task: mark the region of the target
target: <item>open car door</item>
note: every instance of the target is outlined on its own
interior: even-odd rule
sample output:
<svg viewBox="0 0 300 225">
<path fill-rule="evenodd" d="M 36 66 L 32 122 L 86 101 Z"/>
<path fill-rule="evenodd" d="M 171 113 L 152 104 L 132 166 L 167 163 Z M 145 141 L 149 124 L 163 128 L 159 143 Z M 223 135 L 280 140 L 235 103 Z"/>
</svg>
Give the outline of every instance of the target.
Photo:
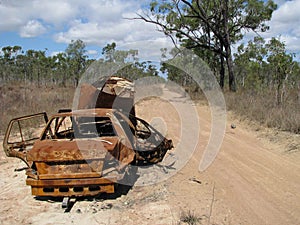
<svg viewBox="0 0 300 225">
<path fill-rule="evenodd" d="M 3 143 L 3 147 L 4 151 L 8 157 L 15 157 L 20 159 L 26 163 L 29 167 L 26 157 L 27 152 L 31 149 L 35 141 L 40 138 L 41 130 L 47 125 L 48 119 L 46 112 L 15 118 L 11 120 L 6 131 Z"/>
</svg>

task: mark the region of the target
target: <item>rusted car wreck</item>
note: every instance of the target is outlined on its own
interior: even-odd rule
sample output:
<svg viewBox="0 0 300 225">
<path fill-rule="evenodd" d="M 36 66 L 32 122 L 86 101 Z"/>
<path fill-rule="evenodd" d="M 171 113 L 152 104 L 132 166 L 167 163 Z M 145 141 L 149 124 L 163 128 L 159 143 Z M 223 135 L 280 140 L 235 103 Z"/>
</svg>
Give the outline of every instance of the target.
<svg viewBox="0 0 300 225">
<path fill-rule="evenodd" d="M 117 77 L 111 77 L 100 80 L 92 85 L 86 84 L 82 85 L 77 110 L 62 110 L 48 119 L 46 112 L 13 119 L 8 125 L 3 144 L 5 153 L 9 157 L 17 157 L 26 163 L 26 184 L 31 186 L 32 195 L 39 196 L 70 197 L 93 196 L 102 193 L 115 193 L 115 183 L 123 179 L 129 165 L 146 165 L 159 162 L 163 159 L 167 151 L 173 147 L 172 141 L 167 139 L 145 121 L 135 116 L 133 84 L 128 80 Z M 41 132 L 28 128 L 33 122 L 40 127 Z M 43 122 L 38 123 L 32 120 Z"/>
</svg>

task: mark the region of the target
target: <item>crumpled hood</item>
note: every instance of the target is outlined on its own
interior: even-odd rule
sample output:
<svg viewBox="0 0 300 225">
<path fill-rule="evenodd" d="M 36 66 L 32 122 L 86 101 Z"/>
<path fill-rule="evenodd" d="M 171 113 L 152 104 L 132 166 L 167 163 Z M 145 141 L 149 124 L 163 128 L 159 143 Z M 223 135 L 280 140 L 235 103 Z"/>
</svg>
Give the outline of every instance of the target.
<svg viewBox="0 0 300 225">
<path fill-rule="evenodd" d="M 104 137 L 106 138 L 88 139 L 59 140 L 56 139 L 52 140 L 42 140 L 36 141 L 33 147 L 27 154 L 27 160 L 33 162 L 51 162 L 74 161 L 83 160 L 100 159 L 104 159 L 108 153 L 116 159 L 123 163 L 128 164 L 132 161 L 134 157 L 134 153 L 132 149 L 126 147 L 121 143 L 117 137 Z"/>
</svg>

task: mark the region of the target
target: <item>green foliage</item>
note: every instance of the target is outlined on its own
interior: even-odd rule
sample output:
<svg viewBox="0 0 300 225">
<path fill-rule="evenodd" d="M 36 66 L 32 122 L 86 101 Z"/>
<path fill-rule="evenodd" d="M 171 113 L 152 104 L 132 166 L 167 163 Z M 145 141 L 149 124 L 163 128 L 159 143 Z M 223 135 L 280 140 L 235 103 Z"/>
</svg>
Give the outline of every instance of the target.
<svg viewBox="0 0 300 225">
<path fill-rule="evenodd" d="M 211 79 L 212 74 L 204 61 L 203 61 L 189 50 L 183 49 L 174 49 L 169 53 L 172 55 L 172 59 L 166 60 L 161 64 L 161 72 L 167 75 L 168 80 L 172 81 L 182 87 L 189 96 L 194 99 L 201 97 L 202 91 L 212 88 L 214 84 Z"/>
<path fill-rule="evenodd" d="M 126 50 L 116 50 L 116 46 L 117 46 L 115 42 L 111 43 L 113 44 L 108 44 L 103 48 L 102 53 L 104 56 L 104 61 L 107 62 L 122 63 L 133 62 L 137 62 L 138 58 L 137 59 L 138 54 L 138 50 L 132 50 L 134 49 Z"/>
<path fill-rule="evenodd" d="M 85 43 L 81 40 L 75 40 L 77 41 L 72 40 L 70 44 L 68 46 L 65 52 L 66 52 L 69 62 L 71 73 L 73 75 L 74 81 L 75 86 L 77 86 L 81 75 L 86 67 L 86 61 L 87 57 L 86 52 L 85 46 L 86 47 Z"/>
<path fill-rule="evenodd" d="M 133 81 L 144 77 L 155 76 L 157 77 L 158 75 L 158 70 L 155 65 L 153 65 L 151 61 L 147 61 L 149 62 L 137 62 L 125 64 L 126 66 L 117 71 L 117 73 L 113 75 L 126 78 Z"/>
<path fill-rule="evenodd" d="M 23 81 L 37 84 L 38 86 L 45 85 L 50 83 L 59 84 L 66 86 L 66 82 L 72 78 L 75 85 L 85 69 L 90 63 L 86 55 L 85 44 L 80 40 L 70 42 L 65 53 L 59 53 L 54 56 L 46 56 L 47 48 L 43 51 L 39 50 L 28 50 L 24 53 L 20 46 L 7 46 L 2 49 L 3 55 L 0 55 L 0 63 L 1 67 L 0 72 L 0 78 L 2 82 L 19 81 Z"/>
<path fill-rule="evenodd" d="M 266 25 L 265 21 L 267 21 L 271 19 L 272 12 L 277 9 L 277 5 L 272 1 L 270 0 L 266 1 L 248 0 L 250 1 L 243 1 L 242 5 L 246 2 L 247 2 L 247 7 L 244 8 L 245 10 L 246 15 L 242 20 L 246 29 L 259 30 L 262 32 L 266 31 L 270 28 Z M 238 16 L 240 17 L 243 15 L 241 14 Z"/>
<path fill-rule="evenodd" d="M 104 55 L 104 59 L 103 63 L 113 63 L 119 65 L 123 66 L 122 67 L 121 69 L 117 71 L 115 75 L 126 78 L 131 80 L 135 80 L 143 77 L 152 76 L 158 76 L 158 71 L 155 65 L 153 65 L 151 61 L 143 62 L 139 62 L 138 59 L 138 50 L 132 50 L 134 49 L 126 50 L 118 50 L 116 49 L 117 45 L 113 42 L 114 43 L 108 44 L 103 48 L 102 53 Z"/>
<path fill-rule="evenodd" d="M 22 49 L 21 46 L 16 46 L 10 47 L 12 46 L 5 46 L 7 47 L 3 47 L 2 50 L 5 59 L 10 60 L 14 59 L 18 53 Z M 14 54 L 16 55 L 13 55 Z"/>
<path fill-rule="evenodd" d="M 259 37 L 255 37 L 253 41 L 249 41 L 248 45 L 246 46 L 243 44 L 238 47 L 238 51 L 235 55 L 235 70 L 237 74 L 237 81 L 240 86 L 258 89 L 264 85 L 265 79 L 265 67 L 266 63 L 264 60 L 267 54 L 267 51 L 264 45 L 265 42 L 263 38 Z"/>
<path fill-rule="evenodd" d="M 150 8 L 151 15 L 140 15 L 140 19 L 150 23 L 153 23 L 159 26 L 164 34 L 170 37 L 174 42 L 179 41 L 180 45 L 195 50 L 195 53 L 204 56 L 204 60 L 213 59 L 219 63 L 214 65 L 211 62 L 210 65 L 216 67 L 212 70 L 220 70 L 220 84 L 223 88 L 225 71 L 224 68 L 226 63 L 228 73 L 230 90 L 235 91 L 235 77 L 233 69 L 233 63 L 231 49 L 232 45 L 243 38 L 244 33 L 249 30 L 258 31 L 256 30 L 265 31 L 269 29 L 265 22 L 271 19 L 272 12 L 277 8 L 276 4 L 271 0 L 267 1 L 257 0 L 219 0 L 215 1 L 205 0 L 201 1 L 171 0 L 166 1 L 151 1 Z"/>
<path fill-rule="evenodd" d="M 39 86 L 46 85 L 58 84 L 64 87 L 71 84 L 76 87 L 82 75 L 95 59 L 88 59 L 87 55 L 86 46 L 82 40 L 71 41 L 65 51 L 52 56 L 47 56 L 46 54 L 47 48 L 43 51 L 39 50 L 29 50 L 24 53 L 20 46 L 7 46 L 2 48 L 2 53 L 0 56 L 0 81 L 3 83 L 9 83 L 17 81 L 21 81 L 27 83 L 35 83 Z M 117 50 L 114 42 L 104 47 L 102 51 L 104 58 L 98 61 L 98 66 L 109 69 L 107 71 L 102 71 L 109 73 L 110 69 L 115 68 L 112 64 L 117 65 L 122 65 L 121 69 L 115 74 L 109 74 L 125 77 L 133 80 L 147 76 L 158 76 L 158 69 L 151 61 L 143 62 L 138 62 L 138 50 Z"/>
<path fill-rule="evenodd" d="M 238 47 L 238 51 L 235 55 L 235 68 L 238 75 L 238 81 L 243 88 L 250 88 L 254 90 L 261 91 L 267 89 L 273 89 L 276 93 L 274 99 L 277 105 L 281 105 L 286 99 L 288 89 L 296 89 L 299 82 L 299 63 L 293 60 L 295 54 L 290 54 L 286 52 L 286 48 L 284 43 L 274 37 L 267 43 L 260 37 L 256 37 L 253 41 L 249 41 L 247 46 L 242 45 Z"/>
<path fill-rule="evenodd" d="M 103 48 L 102 53 L 105 57 L 105 60 L 109 62 L 113 62 L 114 61 L 114 57 L 116 45 L 114 42 L 112 44 L 108 44 Z"/>
</svg>

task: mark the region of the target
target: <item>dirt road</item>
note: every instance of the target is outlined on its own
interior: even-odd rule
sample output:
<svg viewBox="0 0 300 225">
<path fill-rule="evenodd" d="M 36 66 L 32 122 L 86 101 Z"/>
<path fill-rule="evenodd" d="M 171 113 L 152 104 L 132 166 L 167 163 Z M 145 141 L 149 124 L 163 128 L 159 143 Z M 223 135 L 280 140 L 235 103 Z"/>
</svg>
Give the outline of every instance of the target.
<svg viewBox="0 0 300 225">
<path fill-rule="evenodd" d="M 104 196 L 94 199 L 79 199 L 74 205 L 70 213 L 65 213 L 61 206 L 61 202 L 50 199 L 37 199 L 30 195 L 30 187 L 25 185 L 25 176 L 24 171 L 15 173 L 14 168 L 21 168 L 25 165 L 19 160 L 5 157 L 4 152 L 0 150 L 0 224 L 163 224 L 188 224 L 181 221 L 189 215 L 193 218 L 198 218 L 199 224 L 281 224 L 300 224 L 300 150 L 299 146 L 291 153 L 287 153 L 276 144 L 270 143 L 264 139 L 258 138 L 259 133 L 251 130 L 246 125 L 229 115 L 224 139 L 220 151 L 212 165 L 203 172 L 199 172 L 199 164 L 210 135 L 211 119 L 209 107 L 201 105 L 194 105 L 199 116 L 199 138 L 194 153 L 186 149 L 181 143 L 182 132 L 179 121 L 180 116 L 166 96 L 164 99 L 153 98 L 140 102 L 137 114 L 161 127 L 169 138 L 173 139 L 176 147 L 167 157 L 163 165 L 172 164 L 172 160 L 177 160 L 172 167 L 156 166 L 154 170 L 150 171 L 144 168 L 139 169 L 139 177 L 134 186 L 116 196 Z M 172 93 L 173 97 L 183 107 L 191 102 L 176 93 Z M 193 142 L 195 129 L 191 123 L 189 127 L 191 133 L 185 142 Z M 164 176 L 168 177 L 157 184 L 142 186 L 147 182 L 160 179 Z M 186 153 L 193 153 L 187 162 L 181 162 L 181 158 L 186 157 Z M 236 129 L 229 128 L 232 122 L 236 123 Z M 173 169 L 183 167 L 178 171 Z"/>
</svg>

